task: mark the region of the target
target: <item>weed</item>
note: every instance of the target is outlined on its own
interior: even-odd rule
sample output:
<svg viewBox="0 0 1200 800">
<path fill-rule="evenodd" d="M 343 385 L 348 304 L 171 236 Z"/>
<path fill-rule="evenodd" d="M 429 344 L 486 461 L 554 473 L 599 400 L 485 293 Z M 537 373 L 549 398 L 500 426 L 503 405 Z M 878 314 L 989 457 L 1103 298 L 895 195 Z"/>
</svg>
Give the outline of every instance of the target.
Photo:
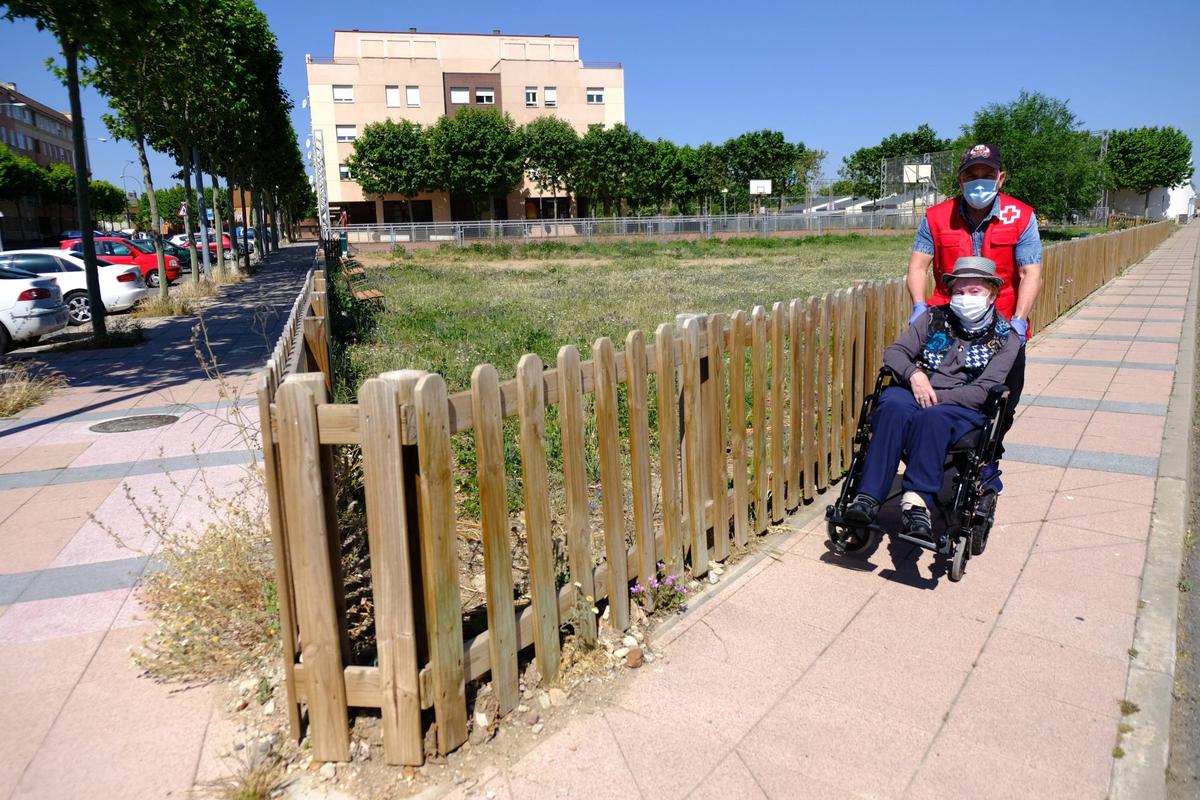
<svg viewBox="0 0 1200 800">
<path fill-rule="evenodd" d="M 1140 711 L 1140 707 L 1135 703 L 1126 699 L 1122 699 L 1119 704 L 1121 715 L 1126 716 L 1131 715 Z"/>
<path fill-rule="evenodd" d="M 1115 745 L 1112 751 L 1112 756 L 1117 759 L 1123 758 L 1125 756 L 1125 752 L 1120 745 Z"/>
<path fill-rule="evenodd" d="M 1119 733 L 1123 735 L 1131 732 L 1135 729 L 1131 724 L 1123 722 L 1119 724 L 1118 729 Z"/>
<path fill-rule="evenodd" d="M 1140 652 L 1135 648 L 1130 647 L 1127 652 L 1130 658 L 1136 658 Z"/>
<path fill-rule="evenodd" d="M 651 613 L 657 612 L 672 613 L 685 607 L 688 591 L 682 575 L 664 575 L 664 563 L 659 561 L 657 575 L 649 579 L 646 587 L 636 582 L 630 589 L 631 594 L 645 598 L 645 605 Z"/>
<path fill-rule="evenodd" d="M 1191 579 L 1187 577 L 1181 578 L 1178 583 L 1178 588 L 1180 592 L 1189 592 L 1192 590 L 1193 586 Z"/>
<path fill-rule="evenodd" d="M 172 290 L 165 298 L 158 294 L 146 298 L 139 302 L 131 313 L 133 317 L 138 319 L 188 315 L 194 311 L 190 302 L 178 292 Z"/>
<path fill-rule="evenodd" d="M 53 391 L 67 384 L 63 376 L 49 371 L 43 365 L 24 362 L 9 362 L 0 365 L 0 417 L 10 417 L 25 409 L 43 403 Z"/>
<path fill-rule="evenodd" d="M 284 771 L 280 757 L 273 749 L 263 753 L 254 747 L 247 747 L 243 750 L 244 756 L 232 774 L 201 787 L 201 795 L 216 800 L 266 800 L 277 795 L 283 783 Z"/>
</svg>

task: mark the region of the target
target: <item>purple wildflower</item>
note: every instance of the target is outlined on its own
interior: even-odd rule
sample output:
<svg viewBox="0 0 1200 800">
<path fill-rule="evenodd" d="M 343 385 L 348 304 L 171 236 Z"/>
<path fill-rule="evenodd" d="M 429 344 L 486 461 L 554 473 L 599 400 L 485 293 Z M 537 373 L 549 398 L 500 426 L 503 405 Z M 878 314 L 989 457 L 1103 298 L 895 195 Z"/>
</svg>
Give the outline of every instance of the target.
<svg viewBox="0 0 1200 800">
<path fill-rule="evenodd" d="M 652 577 L 649 580 L 649 584 L 650 588 L 657 589 L 659 586 L 658 578 Z"/>
<path fill-rule="evenodd" d="M 640 583 L 636 583 L 631 587 L 630 592 L 633 594 L 639 594 L 645 591 L 644 587 Z"/>
</svg>

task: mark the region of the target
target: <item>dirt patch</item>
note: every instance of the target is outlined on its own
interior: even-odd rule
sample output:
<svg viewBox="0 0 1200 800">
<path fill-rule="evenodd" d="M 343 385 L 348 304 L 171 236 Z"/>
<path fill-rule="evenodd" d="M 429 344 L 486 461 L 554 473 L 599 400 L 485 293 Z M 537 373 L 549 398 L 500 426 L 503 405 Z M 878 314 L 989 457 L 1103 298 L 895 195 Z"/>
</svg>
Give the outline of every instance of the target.
<svg viewBox="0 0 1200 800">
<path fill-rule="evenodd" d="M 541 271 L 558 267 L 593 267 L 610 265 L 613 260 L 602 258 L 588 258 L 556 257 L 551 259 L 504 259 L 458 262 L 454 265 L 470 269 L 508 271 Z"/>
<path fill-rule="evenodd" d="M 701 267 L 706 266 L 734 266 L 755 264 L 759 264 L 773 259 L 765 253 L 763 256 L 757 257 L 700 258 L 692 259 L 680 259 L 679 264 L 683 266 Z"/>
</svg>

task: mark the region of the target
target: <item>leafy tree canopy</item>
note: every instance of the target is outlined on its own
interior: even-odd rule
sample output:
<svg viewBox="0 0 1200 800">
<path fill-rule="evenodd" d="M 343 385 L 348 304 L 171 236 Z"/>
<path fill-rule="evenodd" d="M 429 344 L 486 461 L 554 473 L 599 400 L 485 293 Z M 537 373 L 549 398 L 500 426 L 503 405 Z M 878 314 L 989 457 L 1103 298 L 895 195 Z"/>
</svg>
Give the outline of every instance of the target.
<svg viewBox="0 0 1200 800">
<path fill-rule="evenodd" d="M 354 179 L 368 195 L 396 194 L 409 198 L 429 190 L 433 181 L 430 165 L 429 138 L 420 125 L 407 120 L 399 121 L 386 120 L 381 122 L 368 124 L 354 142 L 353 151 L 346 162 Z"/>
<path fill-rule="evenodd" d="M 860 148 L 850 155 L 843 158 L 843 165 L 839 171 L 840 175 L 850 182 L 850 193 L 875 199 L 881 197 L 881 163 L 883 159 L 943 151 L 952 146 L 951 140 L 940 138 L 928 124 L 921 124 L 913 131 L 890 134 L 877 145 Z"/>
<path fill-rule="evenodd" d="M 1154 188 L 1179 186 L 1193 176 L 1193 167 L 1191 159 L 1192 143 L 1186 135 L 1172 127 L 1144 127 L 1113 132 L 1109 137 L 1106 161 L 1111 188 L 1128 189 L 1146 196 L 1147 209 L 1149 202 L 1149 194 Z"/>
<path fill-rule="evenodd" d="M 45 171 L 41 169 L 28 157 L 16 155 L 7 145 L 0 144 L 0 198 L 13 200 L 42 191 L 45 185 Z"/>
<path fill-rule="evenodd" d="M 457 111 L 454 116 L 442 116 L 428 132 L 432 185 L 450 192 L 462 193 L 470 197 L 478 214 L 490 206 L 490 198 L 507 193 L 514 189 L 522 178 L 524 163 L 520 140 L 511 116 L 492 109 L 466 107 Z"/>
</svg>

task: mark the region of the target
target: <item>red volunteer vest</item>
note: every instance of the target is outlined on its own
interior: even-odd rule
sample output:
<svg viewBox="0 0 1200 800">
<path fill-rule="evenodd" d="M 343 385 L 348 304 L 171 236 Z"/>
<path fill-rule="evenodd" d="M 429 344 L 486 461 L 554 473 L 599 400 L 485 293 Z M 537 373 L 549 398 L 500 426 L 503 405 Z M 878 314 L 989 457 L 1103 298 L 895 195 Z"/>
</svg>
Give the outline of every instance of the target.
<svg viewBox="0 0 1200 800">
<path fill-rule="evenodd" d="M 981 255 L 995 262 L 998 276 L 1004 280 L 995 306 L 1007 319 L 1013 316 L 1021 272 L 1016 268 L 1014 255 L 1016 243 L 1029 224 L 1035 211 L 1032 207 L 1008 195 L 1000 194 L 998 210 L 986 228 Z M 970 228 L 957 209 L 960 198 L 955 197 L 927 209 L 926 217 L 935 246 L 933 266 L 936 290 L 928 302 L 932 305 L 948 304 L 950 298 L 941 276 L 951 271 L 958 257 L 974 255 Z"/>
</svg>

